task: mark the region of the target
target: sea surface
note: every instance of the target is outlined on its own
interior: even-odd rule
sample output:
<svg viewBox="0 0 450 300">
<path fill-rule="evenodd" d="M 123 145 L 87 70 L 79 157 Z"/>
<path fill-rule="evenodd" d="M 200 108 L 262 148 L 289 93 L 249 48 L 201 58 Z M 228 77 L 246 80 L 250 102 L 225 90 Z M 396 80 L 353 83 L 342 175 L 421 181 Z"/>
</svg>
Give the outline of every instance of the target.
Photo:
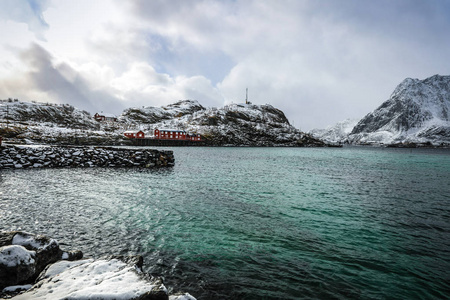
<svg viewBox="0 0 450 300">
<path fill-rule="evenodd" d="M 450 299 L 450 150 L 365 148 L 361 147 L 333 148 L 195 148 L 173 148 L 176 160 L 174 168 L 153 170 L 94 168 L 90 169 L 0 170 L 0 230 L 20 230 L 46 234 L 58 240 L 63 249 L 81 249 L 86 256 L 99 257 L 110 254 L 140 254 L 144 256 L 145 270 L 156 276 L 162 276 L 171 292 L 184 291 L 202 299 Z"/>
</svg>

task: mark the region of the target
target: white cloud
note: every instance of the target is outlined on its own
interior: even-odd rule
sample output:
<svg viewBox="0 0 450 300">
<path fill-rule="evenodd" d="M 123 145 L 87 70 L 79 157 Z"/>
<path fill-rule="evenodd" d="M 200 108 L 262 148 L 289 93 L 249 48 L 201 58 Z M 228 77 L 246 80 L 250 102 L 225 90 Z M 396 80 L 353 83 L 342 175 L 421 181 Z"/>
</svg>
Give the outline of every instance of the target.
<svg viewBox="0 0 450 300">
<path fill-rule="evenodd" d="M 175 99 L 195 99 L 206 105 L 218 105 L 222 103 L 222 98 L 217 89 L 212 86 L 209 80 L 202 76 L 184 77 L 186 76 L 171 77 L 170 75 L 156 72 L 153 67 L 144 62 L 139 62 L 131 65 L 128 70 L 118 77 L 111 81 L 111 85 L 116 91 L 121 99 L 125 99 L 128 103 L 136 105 L 163 105 L 173 103 Z"/>
</svg>

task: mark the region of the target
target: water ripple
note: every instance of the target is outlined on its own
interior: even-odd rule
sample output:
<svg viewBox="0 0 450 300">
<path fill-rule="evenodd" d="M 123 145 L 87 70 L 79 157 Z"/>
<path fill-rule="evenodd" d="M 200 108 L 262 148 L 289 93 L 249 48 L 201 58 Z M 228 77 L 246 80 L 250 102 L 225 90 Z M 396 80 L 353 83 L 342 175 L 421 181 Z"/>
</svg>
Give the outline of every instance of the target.
<svg viewBox="0 0 450 300">
<path fill-rule="evenodd" d="M 174 151 L 177 161 L 175 168 L 163 170 L 81 169 L 0 171 L 0 225 L 2 230 L 23 230 L 45 233 L 58 239 L 63 247 L 81 249 L 88 256 L 98 257 L 109 254 L 140 254 L 144 256 L 147 272 L 164 277 L 170 291 L 186 290 L 201 299 L 296 299 L 449 298 L 450 264 L 450 155 L 448 151 L 411 151 L 357 148 L 331 149 L 178 148 Z"/>
</svg>

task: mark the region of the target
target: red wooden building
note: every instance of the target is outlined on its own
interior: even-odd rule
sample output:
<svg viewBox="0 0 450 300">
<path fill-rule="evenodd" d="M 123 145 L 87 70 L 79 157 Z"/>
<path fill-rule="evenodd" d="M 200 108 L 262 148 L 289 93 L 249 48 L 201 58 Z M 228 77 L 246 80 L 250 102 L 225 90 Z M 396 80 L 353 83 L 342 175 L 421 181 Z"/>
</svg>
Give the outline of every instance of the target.
<svg viewBox="0 0 450 300">
<path fill-rule="evenodd" d="M 126 137 L 131 138 L 145 138 L 145 133 L 143 131 L 139 130 L 140 131 L 136 131 L 128 130 L 130 131 L 125 131 L 124 134 Z"/>
<path fill-rule="evenodd" d="M 182 130 L 162 129 L 155 129 L 154 132 L 154 139 L 169 140 L 182 140 L 197 141 L 201 141 L 201 135 L 199 134 L 194 134 L 186 133 L 188 132 Z"/>
<path fill-rule="evenodd" d="M 117 121 L 117 117 L 116 116 L 112 114 L 102 113 L 97 113 L 94 115 L 94 119 L 98 121 Z"/>
</svg>

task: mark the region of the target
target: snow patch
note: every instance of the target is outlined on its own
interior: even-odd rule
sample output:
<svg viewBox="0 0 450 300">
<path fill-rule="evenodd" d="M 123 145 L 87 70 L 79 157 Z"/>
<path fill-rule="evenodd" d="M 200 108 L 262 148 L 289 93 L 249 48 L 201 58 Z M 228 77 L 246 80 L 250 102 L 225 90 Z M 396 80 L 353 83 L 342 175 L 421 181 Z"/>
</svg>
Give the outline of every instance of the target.
<svg viewBox="0 0 450 300">
<path fill-rule="evenodd" d="M 4 265 L 7 267 L 14 267 L 20 265 L 30 265 L 35 263 L 34 256 L 35 258 L 35 251 L 30 251 L 22 246 L 18 245 L 10 245 L 6 246 L 0 247 L 0 264 Z"/>
<path fill-rule="evenodd" d="M 196 300 L 196 298 L 195 298 L 191 295 L 188 293 L 186 293 L 182 295 L 173 295 L 169 296 L 169 300 Z"/>
<path fill-rule="evenodd" d="M 58 244 L 55 239 L 50 239 L 48 243 L 46 243 L 42 241 L 36 240 L 35 236 L 33 234 L 29 233 L 21 234 L 23 233 L 18 233 L 13 237 L 12 244 L 13 245 L 20 245 L 26 247 L 31 247 L 32 249 L 39 250 L 43 250 L 52 245 L 54 246 L 58 246 Z"/>
<path fill-rule="evenodd" d="M 37 289 L 32 289 L 25 293 L 17 296 L 13 299 L 48 299 L 50 290 L 52 299 L 130 299 L 136 298 L 154 289 L 165 290 L 165 286 L 150 283 L 140 278 L 138 274 L 134 271 L 134 267 L 128 265 L 121 261 L 115 259 L 111 260 L 96 260 L 89 259 L 74 262 L 62 261 L 55 263 L 48 268 L 45 274 L 47 280 L 41 281 L 42 285 Z"/>
<path fill-rule="evenodd" d="M 345 141 L 352 130 L 359 120 L 355 119 L 346 119 L 346 120 L 339 122 L 332 126 L 329 126 L 325 129 L 314 129 L 309 132 L 312 135 L 317 138 L 331 142 L 341 142 Z"/>
<path fill-rule="evenodd" d="M 9 293 L 18 291 L 27 290 L 31 288 L 33 286 L 30 284 L 26 284 L 28 285 L 18 285 L 6 287 L 2 290 L 5 294 L 6 293 L 10 292 Z"/>
</svg>

